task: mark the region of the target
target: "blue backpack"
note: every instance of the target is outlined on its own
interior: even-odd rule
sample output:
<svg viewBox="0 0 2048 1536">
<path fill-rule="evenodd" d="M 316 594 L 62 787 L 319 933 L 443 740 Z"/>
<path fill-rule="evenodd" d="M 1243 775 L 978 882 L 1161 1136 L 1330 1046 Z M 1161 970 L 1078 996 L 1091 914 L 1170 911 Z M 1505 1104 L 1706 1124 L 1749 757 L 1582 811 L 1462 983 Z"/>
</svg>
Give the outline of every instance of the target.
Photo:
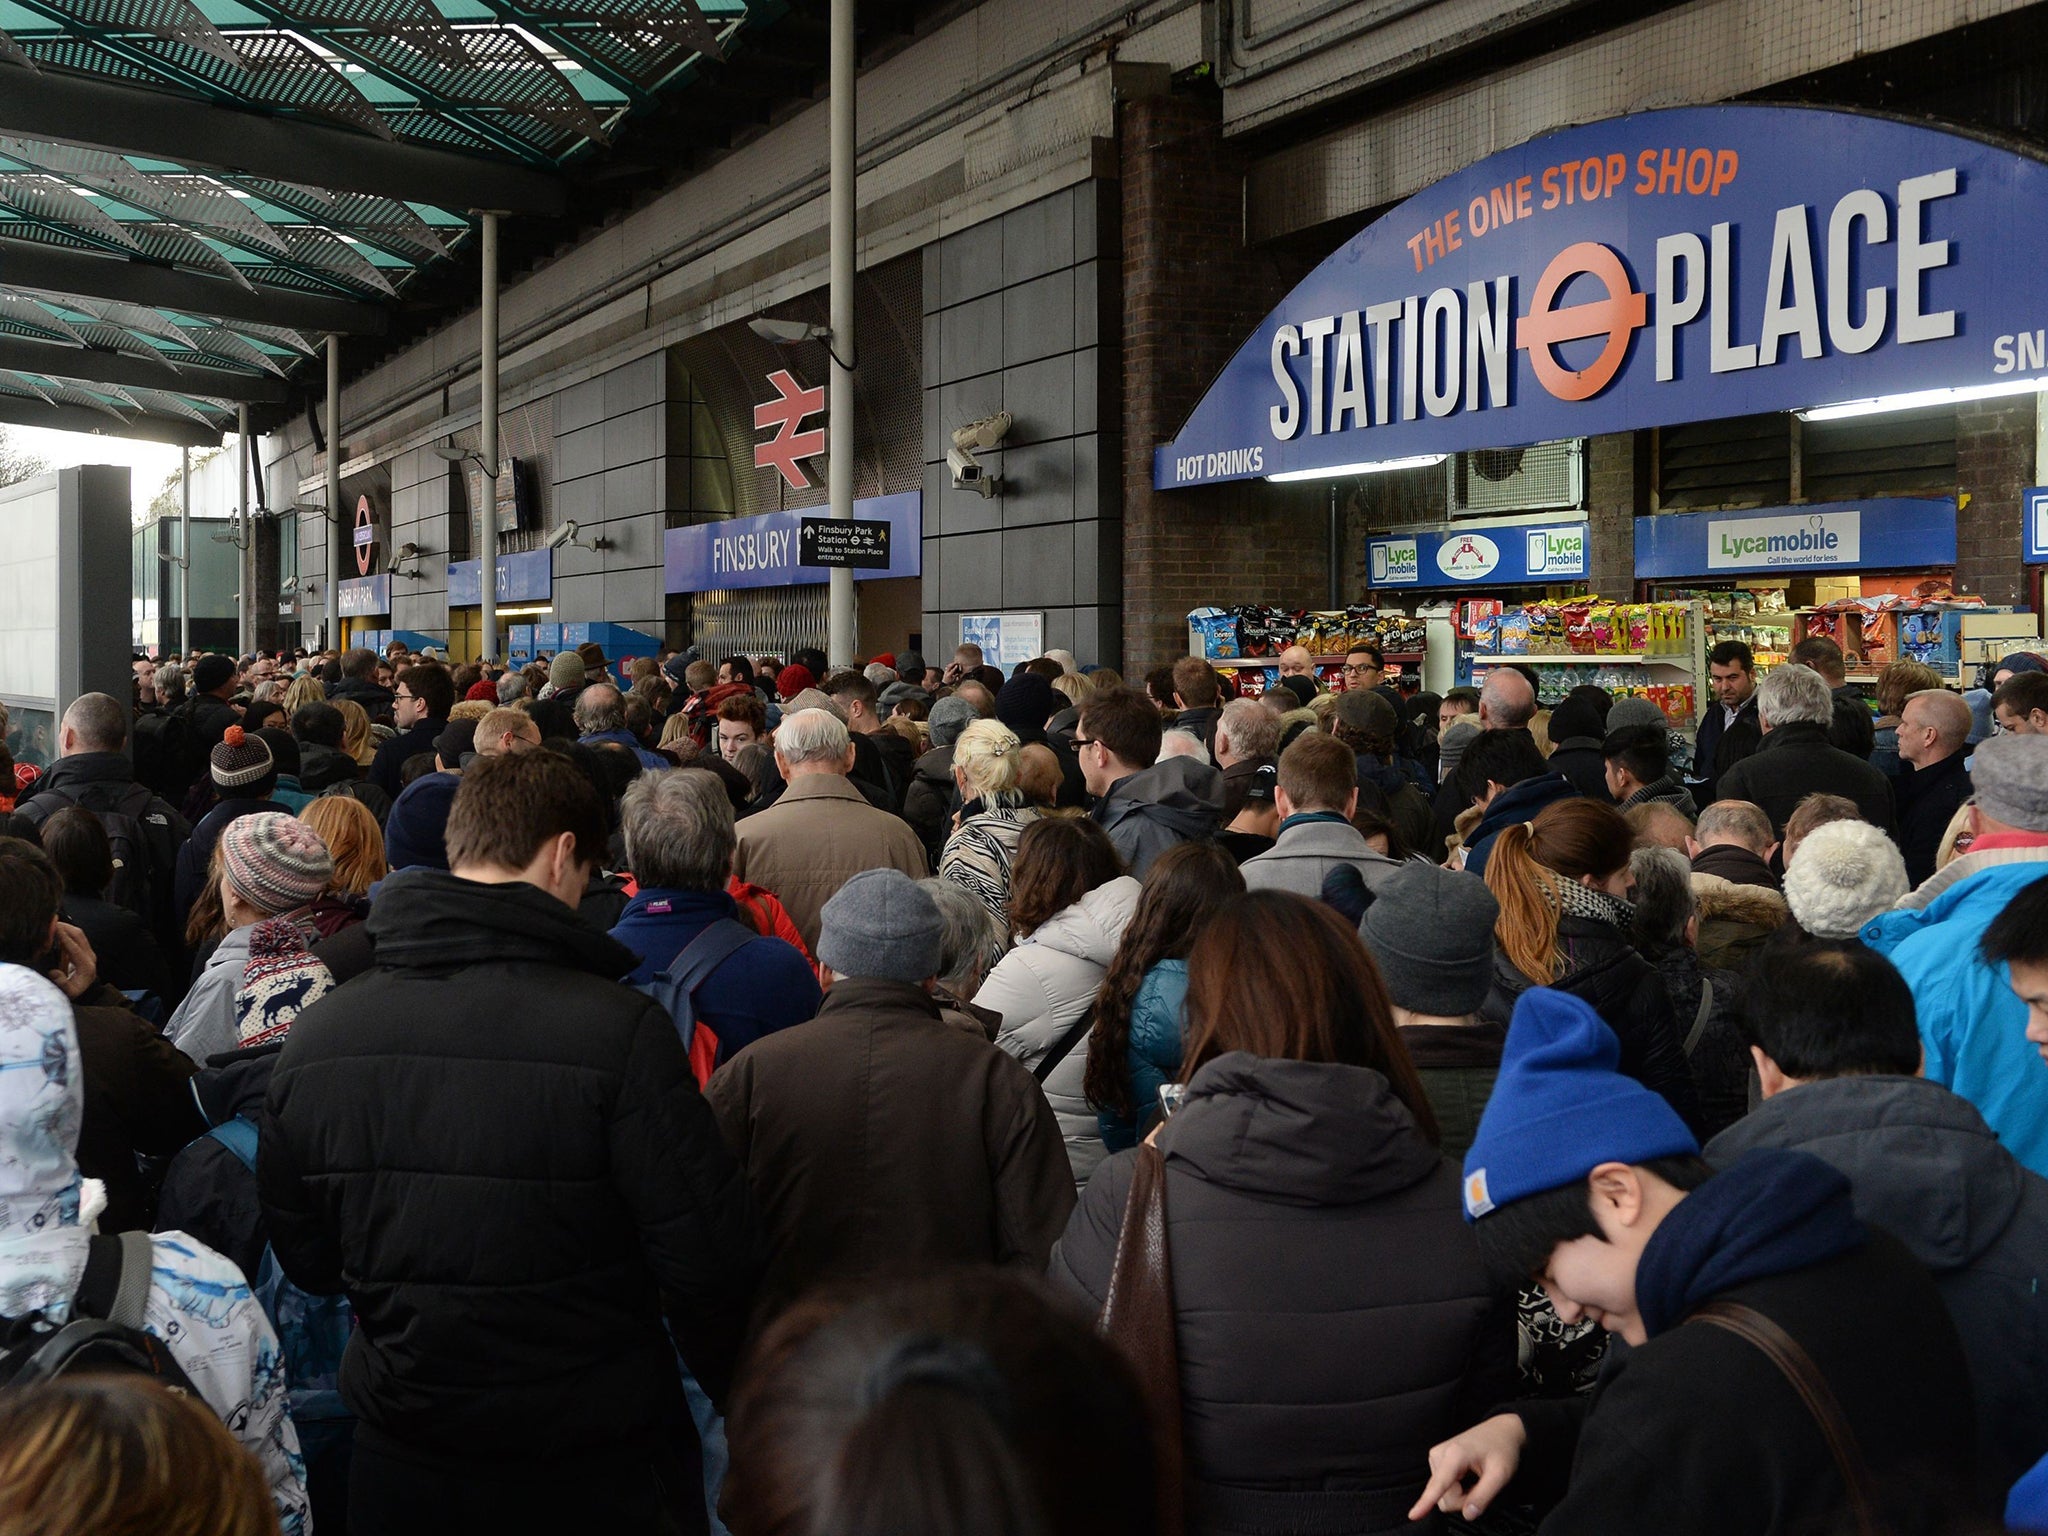
<svg viewBox="0 0 2048 1536">
<path fill-rule="evenodd" d="M 317 1296 L 303 1290 L 287 1278 L 267 1241 L 256 1275 L 249 1277 L 256 1297 L 279 1338 L 288 1387 L 289 1413 L 305 1441 L 309 1426 L 352 1421 L 338 1391 L 338 1372 L 354 1324 L 347 1296 Z M 207 1133 L 254 1174 L 259 1136 L 254 1122 L 239 1115 L 211 1128 Z"/>
<path fill-rule="evenodd" d="M 733 918 L 718 918 L 709 923 L 675 958 L 667 968 L 643 983 L 636 983 L 634 988 L 656 1001 L 670 1014 L 688 1051 L 697 1084 L 701 1090 L 725 1055 L 724 1045 L 713 1030 L 701 1020 L 693 998 L 696 990 L 720 964 L 761 935 Z"/>
</svg>

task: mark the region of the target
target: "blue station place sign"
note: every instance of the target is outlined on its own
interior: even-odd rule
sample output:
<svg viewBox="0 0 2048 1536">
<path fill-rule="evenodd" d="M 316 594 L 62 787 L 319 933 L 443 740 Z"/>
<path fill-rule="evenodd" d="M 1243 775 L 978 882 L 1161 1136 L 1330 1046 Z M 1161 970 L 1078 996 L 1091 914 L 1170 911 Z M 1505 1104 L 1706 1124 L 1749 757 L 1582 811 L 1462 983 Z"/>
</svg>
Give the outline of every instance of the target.
<svg viewBox="0 0 2048 1536">
<path fill-rule="evenodd" d="M 496 561 L 496 603 L 549 602 L 552 596 L 553 551 L 542 549 L 531 551 L 498 555 Z M 481 604 L 481 558 L 449 563 L 448 570 L 448 601 L 451 606 L 476 606 Z"/>
<path fill-rule="evenodd" d="M 1821 503 L 1733 512 L 1658 515 L 1635 519 L 1635 574 L 1642 579 L 1671 579 L 1735 573 L 1824 572 L 1831 569 L 1912 570 L 1954 566 L 1956 558 L 1956 502 L 1949 498 L 1879 498 L 1866 501 Z"/>
<path fill-rule="evenodd" d="M 2023 557 L 2025 563 L 2048 563 L 2048 487 L 2030 487 L 2024 491 L 2022 501 L 2024 512 Z"/>
<path fill-rule="evenodd" d="M 1966 135 L 1870 115 L 1796 107 L 1732 105 L 1644 113 L 1561 131 L 1489 157 L 1398 205 L 1325 260 L 1255 329 L 1172 440 L 1155 448 L 1154 485 L 1169 488 L 1296 472 L 1311 475 L 1423 456 L 1846 402 L 1937 388 L 2015 383 L 2048 370 L 2048 264 L 2013 228 L 2014 211 L 2048 207 L 2048 163 Z"/>
<path fill-rule="evenodd" d="M 1494 526 L 1371 538 L 1367 545 L 1369 585 L 1374 588 L 1528 585 L 1581 581 L 1588 576 L 1588 523 Z"/>
</svg>

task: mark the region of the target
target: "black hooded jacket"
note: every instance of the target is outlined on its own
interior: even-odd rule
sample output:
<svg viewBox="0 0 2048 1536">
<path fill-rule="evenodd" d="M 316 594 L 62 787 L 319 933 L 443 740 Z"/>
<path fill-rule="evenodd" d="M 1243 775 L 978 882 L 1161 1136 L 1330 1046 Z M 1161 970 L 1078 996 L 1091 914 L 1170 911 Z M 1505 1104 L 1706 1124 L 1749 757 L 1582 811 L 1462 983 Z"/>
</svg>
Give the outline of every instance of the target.
<svg viewBox="0 0 2048 1536">
<path fill-rule="evenodd" d="M 1204 1064 L 1189 1082 L 1185 1102 L 1156 1138 L 1168 1172 L 1166 1204 L 1183 1393 L 1192 1532 L 1397 1531 L 1427 1477 L 1428 1447 L 1467 1425 L 1513 1385 L 1513 1311 L 1494 1293 L 1458 1204 L 1459 1172 L 1425 1139 L 1382 1075 L 1362 1067 L 1268 1059 L 1233 1051 Z M 1051 1278 L 1099 1307 L 1106 1296 L 1137 1152 L 1117 1153 L 1096 1171 L 1053 1256 Z"/>
<path fill-rule="evenodd" d="M 252 1281 L 257 1276 L 267 1239 L 255 1177 L 227 1147 L 210 1135 L 199 1135 L 171 1160 L 157 1201 L 157 1231 L 183 1231 L 231 1259 Z M 283 1041 L 213 1056 L 191 1081 L 191 1093 L 208 1126 L 220 1125 L 237 1116 L 258 1117 Z"/>
<path fill-rule="evenodd" d="M 759 1262 L 759 1231 L 744 1176 L 721 1140 L 671 1018 L 656 1002 L 615 982 L 636 963 L 632 953 L 533 885 L 474 883 L 440 871 L 410 868 L 383 883 L 367 924 L 376 966 L 306 1009 L 294 1024 L 273 1072 L 260 1125 L 259 1186 L 272 1244 L 288 1275 L 309 1291 L 347 1291 L 359 1321 L 341 1370 L 341 1390 L 363 1433 L 387 1454 L 440 1465 L 576 1463 L 690 1442 L 675 1348 L 716 1401 L 728 1387 Z"/>
</svg>

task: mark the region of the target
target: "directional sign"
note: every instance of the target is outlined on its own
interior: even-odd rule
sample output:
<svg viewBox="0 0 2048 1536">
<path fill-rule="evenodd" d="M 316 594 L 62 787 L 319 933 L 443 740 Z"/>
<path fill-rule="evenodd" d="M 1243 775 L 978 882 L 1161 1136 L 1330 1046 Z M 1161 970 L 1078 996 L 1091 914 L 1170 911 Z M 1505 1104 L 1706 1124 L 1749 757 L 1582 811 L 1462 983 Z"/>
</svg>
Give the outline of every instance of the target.
<svg viewBox="0 0 2048 1536">
<path fill-rule="evenodd" d="M 886 569 L 890 563 L 890 524 L 885 521 L 864 521 L 814 517 L 804 517 L 799 528 L 799 564 L 804 566 L 867 569 Z"/>
</svg>

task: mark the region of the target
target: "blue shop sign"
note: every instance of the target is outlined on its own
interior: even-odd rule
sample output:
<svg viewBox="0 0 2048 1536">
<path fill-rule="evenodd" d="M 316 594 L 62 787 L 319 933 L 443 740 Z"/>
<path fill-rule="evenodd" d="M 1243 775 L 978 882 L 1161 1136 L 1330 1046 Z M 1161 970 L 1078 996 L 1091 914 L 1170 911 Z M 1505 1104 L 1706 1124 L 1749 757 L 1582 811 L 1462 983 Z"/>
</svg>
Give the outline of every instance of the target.
<svg viewBox="0 0 2048 1536">
<path fill-rule="evenodd" d="M 2048 487 L 2030 487 L 2023 494 L 2024 523 L 2023 556 L 2026 563 L 2048 563 Z"/>
<path fill-rule="evenodd" d="M 339 616 L 346 618 L 366 617 L 388 614 L 391 610 L 391 578 L 388 572 L 376 575 L 345 578 L 337 586 Z"/>
<path fill-rule="evenodd" d="M 1908 570 L 1954 566 L 1956 558 L 1956 502 L 1950 498 L 1881 498 L 1858 502 L 1834 502 L 1741 511 L 1658 515 L 1635 519 L 1635 574 L 1640 580 L 1702 577 L 1733 573 L 1824 572 L 1831 569 Z"/>
<path fill-rule="evenodd" d="M 816 507 L 670 529 L 665 532 L 665 593 L 679 593 L 788 586 L 826 582 L 828 569 L 799 565 L 799 527 L 804 516 L 818 516 Z M 910 492 L 855 501 L 854 518 L 890 523 L 890 563 L 886 568 L 854 570 L 856 581 L 921 575 L 922 492 Z"/>
<path fill-rule="evenodd" d="M 1588 574 L 1589 525 L 1582 523 L 1496 526 L 1373 538 L 1367 544 L 1369 586 L 1376 588 L 1521 585 L 1583 580 Z"/>
<path fill-rule="evenodd" d="M 544 549 L 520 553 L 498 555 L 496 567 L 496 601 L 500 603 L 537 601 L 546 602 L 552 599 L 553 552 Z M 481 562 L 479 558 L 450 563 L 448 570 L 448 601 L 451 606 L 475 606 L 481 603 Z"/>
<path fill-rule="evenodd" d="M 1643 113 L 1560 131 L 1496 154 L 1410 198 L 1329 257 L 1255 329 L 1171 442 L 1155 448 L 1155 487 L 1168 488 L 1294 472 L 1311 475 L 1423 456 L 1846 402 L 1941 387 L 2020 384 L 2048 369 L 2048 266 L 2014 230 L 2015 212 L 2048 207 L 2048 162 L 1962 134 L 1847 111 L 1728 104 Z"/>
</svg>

